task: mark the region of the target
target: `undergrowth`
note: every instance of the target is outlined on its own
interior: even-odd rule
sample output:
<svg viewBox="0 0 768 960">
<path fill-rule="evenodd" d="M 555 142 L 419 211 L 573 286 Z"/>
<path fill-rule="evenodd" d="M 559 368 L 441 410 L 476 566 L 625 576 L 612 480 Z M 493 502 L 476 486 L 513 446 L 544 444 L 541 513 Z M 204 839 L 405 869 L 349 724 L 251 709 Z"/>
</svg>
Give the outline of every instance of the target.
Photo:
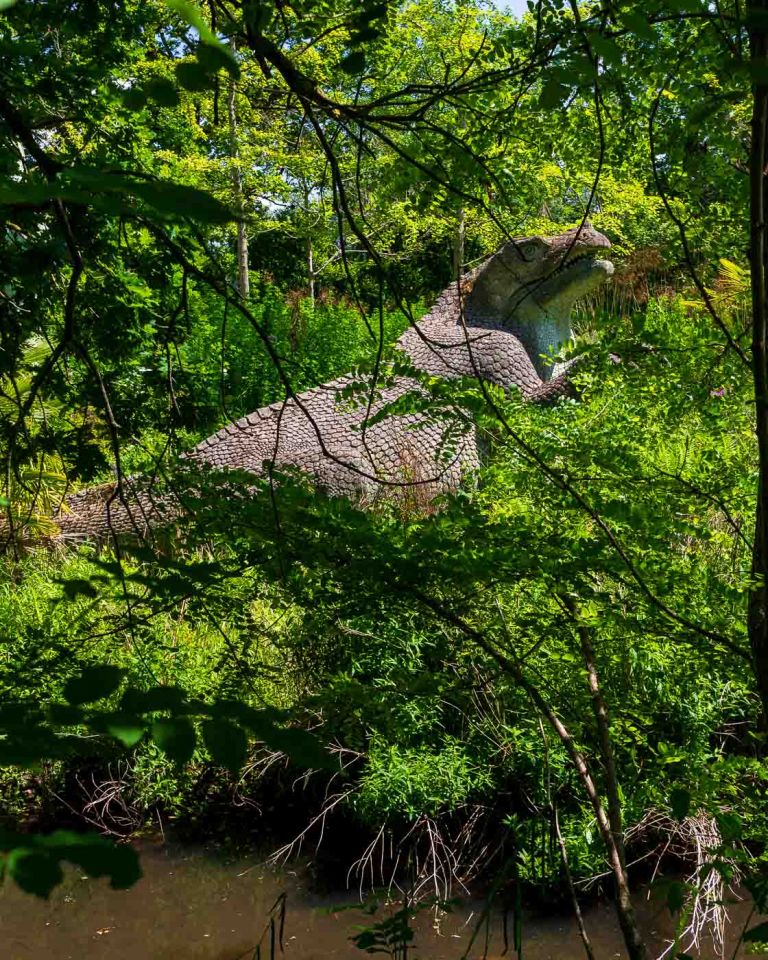
<svg viewBox="0 0 768 960">
<path fill-rule="evenodd" d="M 511 862 L 530 893 L 551 896 L 564 885 L 559 830 L 575 880 L 585 883 L 604 874 L 603 846 L 566 752 L 514 679 L 469 635 L 421 604 L 413 587 L 429 592 L 493 645 L 518 657 L 587 753 L 597 748 L 584 665 L 562 597 L 576 598 L 582 622 L 593 632 L 623 792 L 624 815 L 636 855 L 657 862 L 676 790 L 691 796 L 690 815 L 738 816 L 741 837 L 757 851 L 764 841 L 768 772 L 746 730 L 757 715 L 747 664 L 700 642 L 635 589 L 592 518 L 558 485 L 543 483 L 540 470 L 502 430 L 479 415 L 492 456 L 479 481 L 436 512 L 408 514 L 383 506 L 366 514 L 286 482 L 280 491 L 281 541 L 274 547 L 274 517 L 250 487 L 227 508 L 217 500 L 202 534 L 176 543 L 176 560 L 223 564 L 204 590 L 180 598 L 157 589 L 151 564 L 127 550 L 123 570 L 146 571 L 146 585 L 99 578 L 110 553 L 38 550 L 0 565 L 0 701 L 54 698 L 83 662 L 108 662 L 123 667 L 133 685 L 176 685 L 195 697 L 239 699 L 256 707 L 284 709 L 320 734 L 340 763 L 335 775 L 294 771 L 280 754 L 253 740 L 247 767 L 238 777 L 214 767 L 202 747 L 188 766 L 179 769 L 150 743 L 122 752 L 91 741 L 68 760 L 23 776 L 10 767 L 0 772 L 0 797 L 7 822 L 85 818 L 103 830 L 123 835 L 157 824 L 249 840 L 268 836 L 282 855 L 336 843 L 346 868 L 377 883 L 389 883 L 405 863 L 419 865 L 423 893 L 440 897 Z M 696 318 L 681 302 L 666 300 L 627 320 L 604 321 L 600 342 L 581 371 L 582 400 L 541 410 L 498 396 L 517 430 L 555 470 L 567 472 L 636 558 L 653 590 L 685 617 L 738 640 L 748 563 L 739 529 L 748 527 L 753 465 L 749 416 L 739 379 L 726 360 L 711 368 L 708 343 Z M 284 307 L 273 318 L 279 340 L 301 321 L 306 382 L 327 379 L 352 364 L 360 341 L 350 338 L 345 306 L 327 306 L 305 319 Z M 235 331 L 226 390 L 238 412 L 274 398 L 266 377 L 245 376 L 254 356 L 243 331 Z M 214 386 L 195 401 L 203 421 L 219 406 Z M 192 377 L 199 336 L 185 347 Z M 335 338 L 327 356 L 319 346 L 321 330 Z M 226 508 L 240 511 L 237 532 L 227 519 Z"/>
</svg>

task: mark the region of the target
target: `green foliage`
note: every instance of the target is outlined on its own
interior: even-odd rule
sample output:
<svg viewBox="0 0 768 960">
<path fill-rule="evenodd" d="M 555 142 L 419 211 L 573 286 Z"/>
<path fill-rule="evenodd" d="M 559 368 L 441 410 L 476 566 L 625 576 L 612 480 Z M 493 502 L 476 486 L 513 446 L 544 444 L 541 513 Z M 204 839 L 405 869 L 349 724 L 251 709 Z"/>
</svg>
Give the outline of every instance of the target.
<svg viewBox="0 0 768 960">
<path fill-rule="evenodd" d="M 413 821 L 421 815 L 433 816 L 441 811 L 454 809 L 464 805 L 473 793 L 484 795 L 492 783 L 489 771 L 471 760 L 464 746 L 447 739 L 440 751 L 433 753 L 426 749 L 404 749 L 374 741 L 369 744 L 366 766 L 355 800 L 355 806 L 363 818 L 374 824 L 383 822 L 394 816 Z"/>
<path fill-rule="evenodd" d="M 177 401 L 188 423 L 207 430 L 220 422 L 222 414 L 234 418 L 280 399 L 284 394 L 284 386 L 253 325 L 240 315 L 206 299 L 192 298 L 191 307 L 199 318 L 180 349 L 181 371 L 177 378 Z M 259 284 L 251 310 L 253 316 L 269 333 L 271 343 L 283 361 L 293 387 L 296 391 L 340 377 L 375 355 L 378 330 L 373 338 L 353 304 L 326 299 L 313 306 L 308 298 L 296 292 L 287 297 L 271 283 Z M 383 318 L 383 336 L 386 344 L 395 340 L 408 321 L 399 313 L 387 311 Z"/>
<path fill-rule="evenodd" d="M 520 20 L 473 2 L 159 3 L 73 4 L 0 4 L 0 263 L 0 427 L 8 540 L 18 551 L 33 534 L 53 534 L 49 516 L 66 488 L 118 469 L 164 475 L 169 457 L 222 423 L 298 390 L 372 363 L 436 290 L 511 234 L 552 233 L 592 215 L 615 243 L 620 295 L 584 310 L 580 399 L 542 410 L 474 384 L 431 383 L 430 413 L 459 405 L 472 414 L 490 458 L 461 494 L 428 510 L 383 503 L 367 513 L 315 493 L 299 478 L 218 477 L 171 470 L 195 509 L 169 557 L 146 549 L 5 559 L 0 570 L 0 788 L 21 815 L 27 764 L 46 777 L 123 758 L 142 812 L 156 804 L 177 817 L 192 804 L 197 772 L 209 765 L 234 779 L 258 750 L 342 779 L 348 809 L 364 823 L 409 829 L 482 809 L 501 842 L 513 837 L 520 881 L 552 890 L 562 870 L 550 827 L 556 809 L 575 876 L 599 873 L 605 854 L 568 753 L 533 704 L 532 689 L 565 723 L 600 781 L 606 765 L 586 675 L 583 637 L 588 637 L 606 702 L 625 826 L 661 809 L 681 821 L 700 810 L 713 814 L 725 844 L 765 845 L 767 776 L 755 727 L 754 676 L 744 629 L 755 479 L 751 382 L 733 349 L 724 352 L 700 296 L 705 289 L 733 343 L 744 343 L 749 275 L 742 261 L 748 187 L 743 174 L 750 82 L 740 10 L 727 2 L 717 18 L 703 2 L 581 5 L 542 1 Z M 47 838 L 3 835 L 5 869 L 24 889 L 46 896 L 67 860 L 120 885 L 134 877 L 123 850 L 58 832 Z M 408 912 L 358 939 L 363 949 L 407 950 Z M 654 285 L 681 290 L 682 263 L 697 271 L 697 294 L 653 299 Z M 254 277 L 247 300 L 232 291 L 244 239 Z M 682 915 L 688 887 L 676 885 L 667 900 Z M 324 743 L 352 759 L 340 769 Z M 409 395 L 395 412 L 418 409 Z"/>
</svg>

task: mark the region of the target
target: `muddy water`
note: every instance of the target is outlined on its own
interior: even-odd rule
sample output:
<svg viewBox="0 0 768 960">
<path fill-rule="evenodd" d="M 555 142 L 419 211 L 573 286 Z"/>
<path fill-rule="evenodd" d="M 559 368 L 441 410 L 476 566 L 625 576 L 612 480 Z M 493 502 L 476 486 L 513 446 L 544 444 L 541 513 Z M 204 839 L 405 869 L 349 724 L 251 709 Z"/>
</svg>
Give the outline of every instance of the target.
<svg viewBox="0 0 768 960">
<path fill-rule="evenodd" d="M 284 946 L 286 960 L 360 960 L 367 955 L 353 946 L 348 938 L 371 920 L 357 909 L 333 910 L 334 906 L 358 904 L 357 895 L 346 892 L 330 896 L 316 895 L 303 871 L 266 869 L 257 857 L 231 860 L 201 849 L 192 850 L 171 845 L 145 844 L 141 849 L 144 878 L 130 891 L 111 891 L 104 880 L 90 880 L 73 871 L 48 902 L 37 901 L 7 884 L 0 888 L 0 957 L 4 960 L 235 960 L 251 958 L 275 899 L 284 892 L 287 897 Z M 429 913 L 417 918 L 412 960 L 457 960 L 464 955 L 482 903 L 468 902 L 435 924 Z M 525 960 L 579 960 L 585 956 L 572 918 L 555 914 L 527 918 L 523 930 Z M 602 904 L 585 912 L 597 960 L 614 960 L 625 956 L 610 906 Z M 646 932 L 660 950 L 670 926 L 664 909 L 644 900 L 640 916 Z M 488 957 L 496 960 L 503 952 L 501 917 L 496 916 L 491 923 Z M 734 922 L 743 922 L 748 911 L 744 903 L 733 908 Z M 483 957 L 484 939 L 478 940 L 470 956 Z M 714 957 L 712 950 L 703 950 L 699 956 Z M 268 939 L 262 956 L 269 956 Z"/>
</svg>

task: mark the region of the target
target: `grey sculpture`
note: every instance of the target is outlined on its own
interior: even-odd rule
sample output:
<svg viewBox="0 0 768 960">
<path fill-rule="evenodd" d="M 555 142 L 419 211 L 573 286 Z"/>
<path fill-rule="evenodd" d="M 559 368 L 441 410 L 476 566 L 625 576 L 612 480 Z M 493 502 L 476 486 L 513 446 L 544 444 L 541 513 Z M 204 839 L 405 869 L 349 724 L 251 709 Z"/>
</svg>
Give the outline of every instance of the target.
<svg viewBox="0 0 768 960">
<path fill-rule="evenodd" d="M 571 336 L 570 315 L 574 302 L 599 286 L 613 273 L 613 264 L 599 256 L 611 245 L 607 238 L 587 225 L 554 237 L 529 237 L 511 242 L 442 293 L 430 312 L 403 334 L 397 344 L 415 368 L 436 377 L 478 377 L 507 389 L 517 388 L 531 401 L 550 402 L 570 391 L 566 370 L 550 359 Z M 424 413 L 392 414 L 379 421 L 370 422 L 377 412 L 409 391 L 419 390 L 418 381 L 405 375 L 387 379 L 380 388 L 360 390 L 356 402 L 340 399 L 340 392 L 355 385 L 355 377 L 347 376 L 304 392 L 285 402 L 272 404 L 222 428 L 187 454 L 188 459 L 220 469 L 238 469 L 263 474 L 265 463 L 304 470 L 329 494 L 351 496 L 367 503 L 383 493 L 418 487 L 423 499 L 457 488 L 463 474 L 478 463 L 478 445 L 473 428 L 458 433 L 450 450 L 445 442 L 446 425 Z M 111 534 L 139 534 L 172 518 L 176 510 L 167 498 L 156 499 L 140 480 L 127 478 L 119 497 L 113 483 L 69 495 L 56 518 L 63 538 L 102 538 Z"/>
</svg>

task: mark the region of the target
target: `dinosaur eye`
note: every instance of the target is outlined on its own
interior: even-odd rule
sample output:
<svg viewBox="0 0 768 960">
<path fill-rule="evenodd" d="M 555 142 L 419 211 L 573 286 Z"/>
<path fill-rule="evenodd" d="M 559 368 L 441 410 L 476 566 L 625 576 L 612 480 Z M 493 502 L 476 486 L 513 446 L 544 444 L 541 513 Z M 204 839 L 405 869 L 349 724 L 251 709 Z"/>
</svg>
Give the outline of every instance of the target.
<svg viewBox="0 0 768 960">
<path fill-rule="evenodd" d="M 517 244 L 517 250 L 522 258 L 527 260 L 536 256 L 542 246 L 541 242 L 537 239 L 533 239 Z"/>
</svg>

